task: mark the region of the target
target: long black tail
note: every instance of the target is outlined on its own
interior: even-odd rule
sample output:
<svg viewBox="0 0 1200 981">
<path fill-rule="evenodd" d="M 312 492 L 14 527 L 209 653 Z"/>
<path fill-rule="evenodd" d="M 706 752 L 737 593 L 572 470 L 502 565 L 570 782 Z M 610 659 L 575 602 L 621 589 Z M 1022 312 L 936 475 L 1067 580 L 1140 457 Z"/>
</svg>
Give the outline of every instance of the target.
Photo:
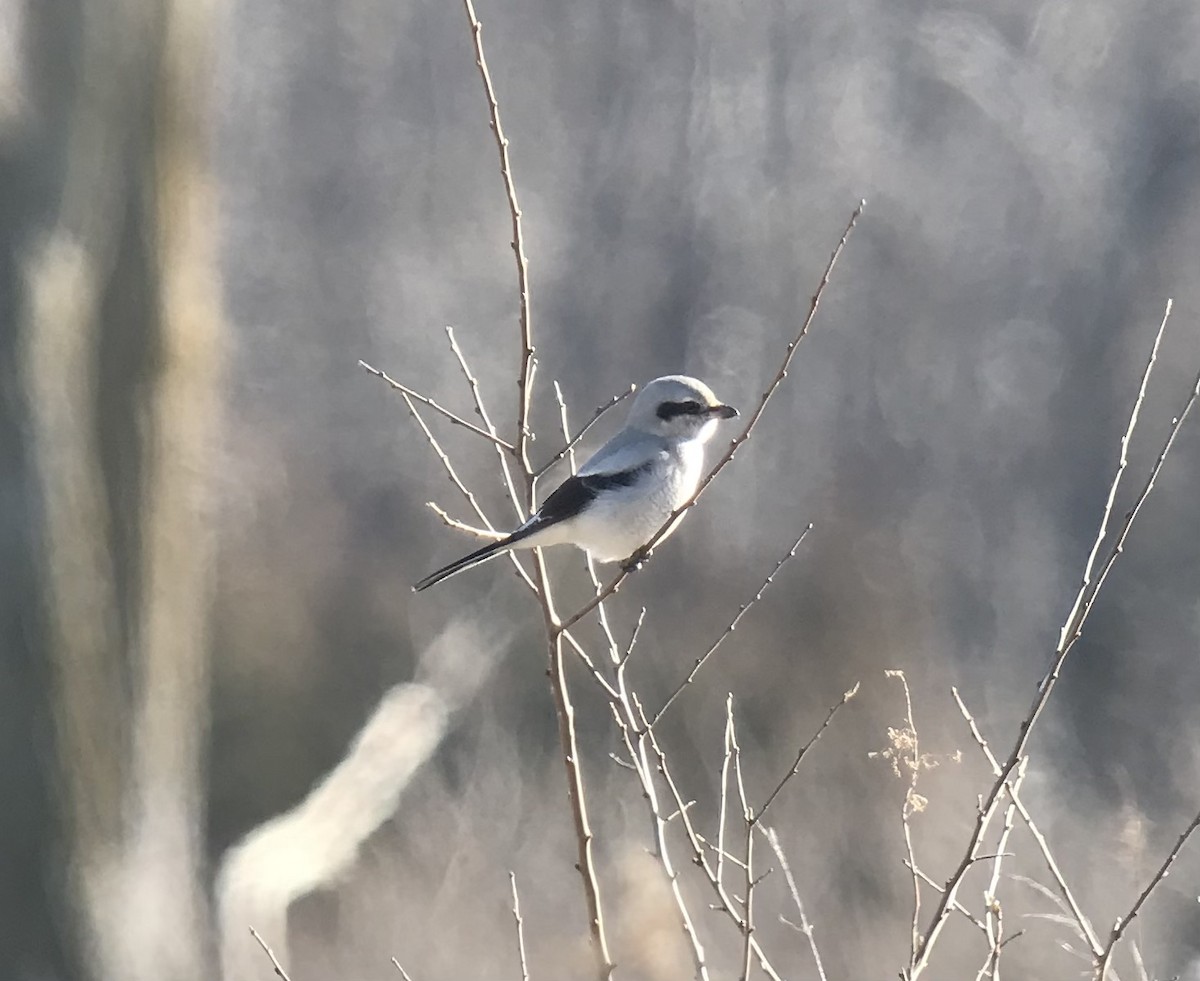
<svg viewBox="0 0 1200 981">
<path fill-rule="evenodd" d="M 436 571 L 421 580 L 412 587 L 414 592 L 419 592 L 459 573 L 489 560 L 507 550 L 513 544 L 511 535 L 503 539 L 492 542 Z"/>
</svg>

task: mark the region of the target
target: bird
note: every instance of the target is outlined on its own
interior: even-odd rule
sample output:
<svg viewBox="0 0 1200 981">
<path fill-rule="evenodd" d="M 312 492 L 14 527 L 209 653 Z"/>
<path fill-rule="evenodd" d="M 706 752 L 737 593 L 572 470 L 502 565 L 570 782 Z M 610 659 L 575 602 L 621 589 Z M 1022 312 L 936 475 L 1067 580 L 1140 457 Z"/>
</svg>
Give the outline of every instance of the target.
<svg viewBox="0 0 1200 981">
<path fill-rule="evenodd" d="M 666 375 L 650 381 L 635 397 L 623 428 L 602 445 L 578 470 L 551 493 L 532 516 L 509 534 L 426 576 L 412 587 L 416 593 L 513 549 L 572 544 L 588 552 L 598 562 L 632 560 L 675 511 L 693 496 L 704 473 L 704 445 L 715 435 L 720 421 L 738 416 L 737 409 L 720 401 L 703 381 L 684 375 Z M 678 521 L 665 534 L 674 532 Z"/>
</svg>

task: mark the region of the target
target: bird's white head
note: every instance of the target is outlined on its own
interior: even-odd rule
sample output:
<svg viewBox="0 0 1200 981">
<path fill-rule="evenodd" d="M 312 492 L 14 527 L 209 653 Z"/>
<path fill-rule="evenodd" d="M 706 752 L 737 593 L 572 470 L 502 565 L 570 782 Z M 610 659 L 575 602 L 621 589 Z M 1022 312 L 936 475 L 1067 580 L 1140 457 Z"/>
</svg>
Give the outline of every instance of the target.
<svg viewBox="0 0 1200 981">
<path fill-rule="evenodd" d="M 739 414 L 734 407 L 721 402 L 707 385 L 697 379 L 682 375 L 670 375 L 653 379 L 638 393 L 630 410 L 627 427 L 677 440 L 698 440 L 704 443 L 714 435 L 719 420 L 735 417 Z"/>
</svg>

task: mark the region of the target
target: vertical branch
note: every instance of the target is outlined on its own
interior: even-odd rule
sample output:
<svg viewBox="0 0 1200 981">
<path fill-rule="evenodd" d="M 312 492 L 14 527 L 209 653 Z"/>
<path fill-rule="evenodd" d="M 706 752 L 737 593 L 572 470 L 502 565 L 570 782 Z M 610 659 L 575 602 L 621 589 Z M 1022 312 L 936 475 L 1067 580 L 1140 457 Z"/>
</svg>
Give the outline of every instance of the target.
<svg viewBox="0 0 1200 981">
<path fill-rule="evenodd" d="M 496 446 L 497 457 L 503 476 L 507 493 L 519 519 L 524 517 L 521 500 L 517 492 L 509 462 L 509 453 L 515 452 L 515 447 L 507 446 L 497 435 L 497 431 L 488 412 L 476 377 L 470 368 L 464 354 L 457 341 L 452 327 L 447 325 L 445 329 L 450 347 L 471 390 L 477 413 Z"/>
<path fill-rule="evenodd" d="M 601 905 L 599 883 L 593 856 L 593 834 L 590 826 L 574 722 L 574 707 L 570 700 L 565 665 L 563 633 L 554 627 L 550 619 L 554 615 L 546 599 L 548 626 L 551 636 L 551 685 L 560 731 L 560 740 L 569 782 L 569 793 L 575 827 L 578 852 L 577 867 L 583 881 L 591 934 L 597 959 L 597 977 L 602 981 L 608 981 L 615 967 L 609 952 Z M 538 573 L 542 583 L 546 581 L 544 562 L 538 552 L 537 557 Z"/>
<path fill-rule="evenodd" d="M 510 870 L 509 874 L 512 897 L 512 910 L 515 923 L 517 946 L 521 970 L 522 981 L 529 981 L 529 977 L 523 932 L 523 919 L 521 913 L 515 873 Z"/>
<path fill-rule="evenodd" d="M 742 923 L 743 953 L 740 981 L 748 981 L 752 967 L 754 916 L 753 894 L 755 886 L 753 859 L 754 828 L 755 824 L 753 813 L 748 801 L 742 772 L 740 746 L 737 741 L 732 694 L 727 697 L 727 724 L 728 746 L 732 753 L 734 775 L 745 833 L 744 860 L 744 914 Z"/>
<path fill-rule="evenodd" d="M 484 86 L 489 107 L 490 123 L 497 145 L 500 166 L 510 211 L 512 226 L 512 245 L 516 263 L 520 305 L 520 321 L 521 362 L 518 379 L 517 446 L 518 458 L 527 478 L 527 506 L 532 512 L 532 468 L 529 461 L 528 445 L 531 435 L 529 427 L 529 414 L 532 376 L 535 364 L 530 307 L 530 296 L 528 274 L 528 261 L 525 251 L 521 216 L 509 155 L 509 142 L 503 131 L 496 94 L 484 54 L 481 35 L 482 26 L 476 15 L 472 0 L 463 1 L 472 30 L 477 64 Z"/>
<path fill-rule="evenodd" d="M 1127 914 L 1116 921 L 1107 943 L 1097 963 L 1094 978 L 1098 981 L 1106 981 L 1113 953 L 1128 927 L 1139 914 L 1142 907 L 1151 894 L 1169 873 L 1172 866 L 1191 836 L 1200 826 L 1200 813 L 1197 813 L 1190 823 L 1180 835 L 1172 849 L 1160 867 L 1137 898 Z"/>
<path fill-rule="evenodd" d="M 667 834 L 668 817 L 664 815 L 655 783 L 655 770 L 652 766 L 648 732 L 639 721 L 639 713 L 635 714 L 636 696 L 625 687 L 624 660 L 616 672 L 618 699 L 610 706 L 654 821 L 656 856 L 669 880 L 673 898 L 690 945 L 696 976 L 702 981 L 709 981 L 704 948 L 685 900 L 673 859 Z M 636 641 L 636 629 L 626 649 L 626 661 Z M 637 731 L 636 744 L 632 733 Z"/>
<path fill-rule="evenodd" d="M 563 647 L 565 630 L 554 609 L 548 574 L 540 549 L 534 549 L 535 578 L 547 633 L 550 683 L 558 720 L 579 854 L 579 870 L 583 880 L 599 979 L 609 979 L 614 967 L 609 952 L 603 924 L 598 882 L 592 854 L 593 837 L 588 819 L 580 761 L 574 725 L 574 711 L 568 688 Z M 532 437 L 529 425 L 529 415 L 532 380 L 536 365 L 533 346 L 528 269 L 521 218 L 509 153 L 509 144 L 501 123 L 497 98 L 482 44 L 482 27 L 471 0 L 464 0 L 464 6 L 471 27 L 477 65 L 484 87 L 512 224 L 512 246 L 516 263 L 519 304 L 520 365 L 518 373 L 517 455 L 525 485 L 524 509 L 531 514 L 535 505 L 535 472 L 529 461 L 528 445 Z"/>
<path fill-rule="evenodd" d="M 815 939 L 813 926 L 807 917 L 795 878 L 774 828 L 760 825 L 760 830 L 766 837 L 780 864 L 790 893 L 797 908 L 799 918 L 798 929 L 806 938 L 814 960 L 819 981 L 828 981 Z"/>
<path fill-rule="evenodd" d="M 1129 533 L 1151 492 L 1181 428 L 1200 396 L 1200 378 L 1199 374 L 1180 412 L 1174 417 L 1167 437 L 1139 495 L 1125 517 L 1092 586 L 1088 588 L 1094 559 L 1090 554 L 1084 570 L 1084 584 L 1063 625 L 1050 672 L 1039 686 L 1031 708 L 1022 723 L 1015 744 L 988 794 L 981 801 L 974 831 L 962 859 L 948 881 L 932 917 L 920 955 L 908 977 L 914 981 L 928 965 L 933 947 L 945 923 L 967 870 L 976 861 L 982 839 L 1005 794 L 1011 777 L 1023 758 L 1034 728 L 1042 713 L 1057 682 L 1063 663 L 1083 633 L 1084 626 L 1107 578 L 1122 552 Z M 1121 460 L 1111 485 L 1097 538 L 1099 543 L 1106 535 L 1111 503 L 1125 466 L 1124 448 L 1132 437 L 1163 329 L 1160 324 L 1122 442 Z M 1164 326 L 1171 309 L 1169 302 L 1163 320 Z"/>
</svg>

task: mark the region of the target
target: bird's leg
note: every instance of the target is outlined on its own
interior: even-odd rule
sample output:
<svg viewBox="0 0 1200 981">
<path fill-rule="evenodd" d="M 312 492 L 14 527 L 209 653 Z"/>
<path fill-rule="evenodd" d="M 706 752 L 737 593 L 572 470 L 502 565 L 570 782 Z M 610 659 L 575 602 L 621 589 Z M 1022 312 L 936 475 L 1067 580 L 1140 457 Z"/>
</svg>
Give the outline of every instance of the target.
<svg viewBox="0 0 1200 981">
<path fill-rule="evenodd" d="M 621 568 L 624 573 L 631 573 L 637 571 L 650 557 L 653 551 L 647 546 L 642 546 L 621 563 Z"/>
</svg>

